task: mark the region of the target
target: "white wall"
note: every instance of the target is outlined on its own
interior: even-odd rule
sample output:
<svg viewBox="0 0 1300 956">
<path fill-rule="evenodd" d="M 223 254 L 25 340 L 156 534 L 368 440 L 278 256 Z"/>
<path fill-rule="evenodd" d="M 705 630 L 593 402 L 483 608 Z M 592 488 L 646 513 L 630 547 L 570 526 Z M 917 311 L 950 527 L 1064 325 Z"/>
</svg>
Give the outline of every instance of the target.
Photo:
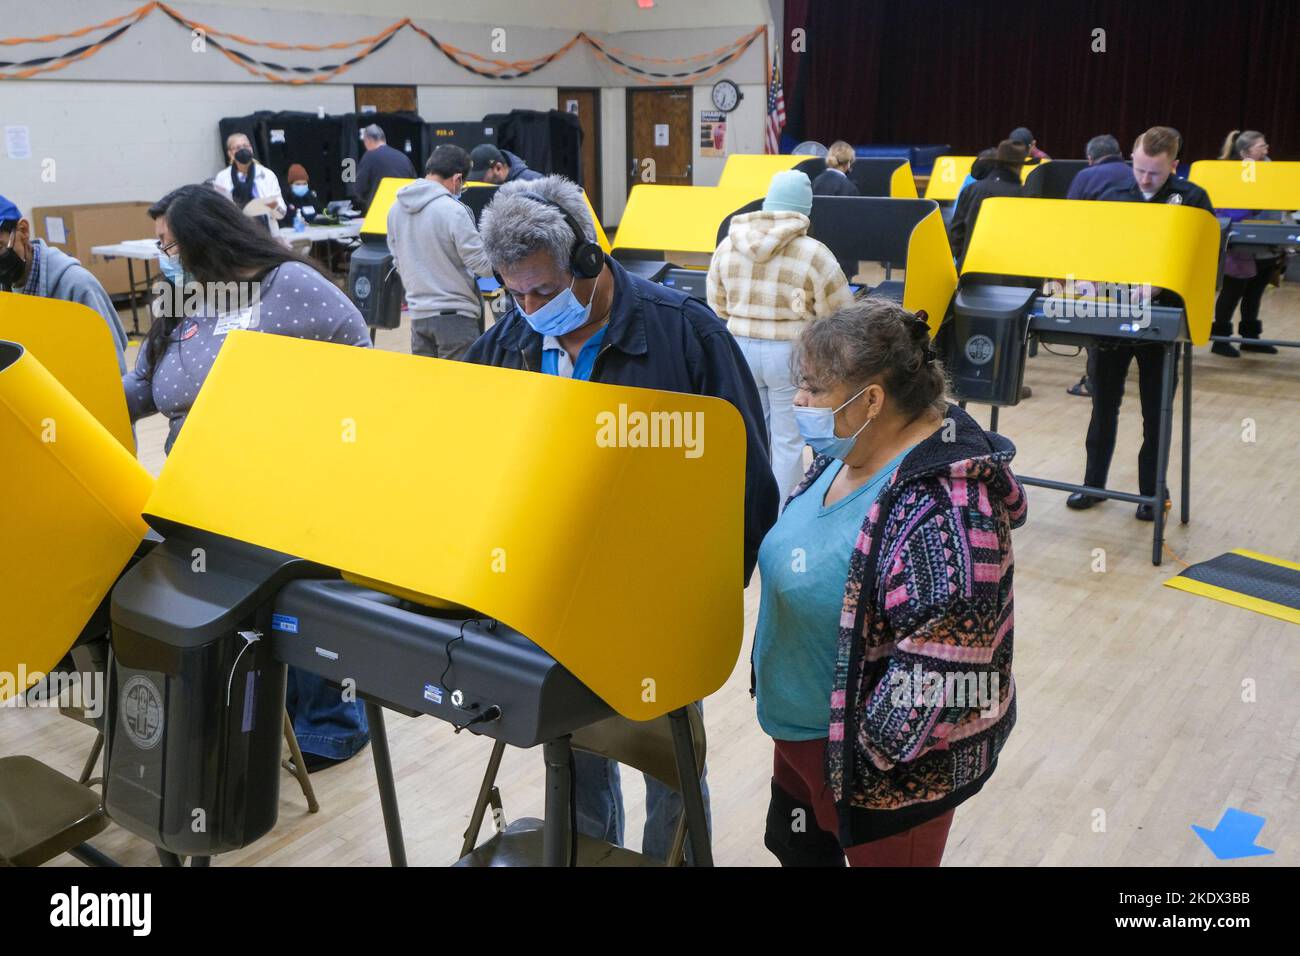
<svg viewBox="0 0 1300 956">
<path fill-rule="evenodd" d="M 186 32 L 156 11 L 100 54 L 40 79 L 0 81 L 0 123 L 29 128 L 32 158 L 12 160 L 0 152 L 0 191 L 25 210 L 44 205 L 154 199 L 177 185 L 209 178 L 221 165 L 216 121 L 261 110 L 353 111 L 353 83 L 416 84 L 419 113 L 429 121 L 465 121 L 516 108 L 547 109 L 555 106 L 557 86 L 600 87 L 604 218 L 612 226 L 620 219 L 626 192 L 626 78 L 613 72 L 589 51 L 579 51 L 521 81 L 479 79 L 458 68 L 409 30 L 383 50 L 330 83 L 296 86 L 256 80 L 212 48 L 194 54 Z M 511 58 L 552 50 L 579 29 L 616 34 L 615 45 L 654 56 L 677 56 L 710 50 L 764 22 L 770 15 L 769 0 L 722 0 L 705 4 L 683 0 L 658 0 L 652 10 L 640 11 L 631 0 L 554 0 L 532 4 L 495 0 L 469 5 L 448 0 L 366 0 L 364 17 L 355 15 L 356 0 L 175 0 L 181 13 L 220 29 L 288 41 L 315 42 L 362 36 L 407 15 L 452 41 L 485 43 L 491 24 L 508 24 Z M 0 0 L 0 35 L 59 33 L 131 11 L 139 0 L 90 0 L 32 5 L 22 0 Z M 765 87 L 764 45 L 761 39 L 718 75 L 738 82 L 746 98 L 728 120 L 728 151 L 762 152 Z M 700 158 L 695 145 L 695 183 L 715 185 L 724 161 Z M 710 109 L 711 78 L 695 89 L 691 138 L 697 144 L 700 109 Z M 322 55 L 249 49 L 250 53 L 285 63 L 320 63 Z M 54 52 L 44 45 L 5 48 L 12 59 Z"/>
<path fill-rule="evenodd" d="M 724 146 L 725 153 L 763 153 L 765 144 L 766 86 L 740 83 L 742 98 L 738 106 L 728 115 Z M 711 85 L 695 86 L 692 119 L 694 185 L 716 186 L 720 178 L 727 157 L 705 157 L 700 155 L 700 111 L 714 111 Z"/>
<path fill-rule="evenodd" d="M 221 117 L 244 115 L 258 109 L 353 111 L 353 94 L 350 87 L 281 88 L 270 92 L 264 84 L 148 84 L 105 82 L 61 82 L 36 85 L 0 82 L 0 114 L 5 125 L 29 126 L 33 157 L 23 160 L 0 158 L 0 191 L 26 212 L 35 206 L 131 200 L 155 200 L 176 185 L 207 179 L 223 165 L 216 123 Z"/>
</svg>

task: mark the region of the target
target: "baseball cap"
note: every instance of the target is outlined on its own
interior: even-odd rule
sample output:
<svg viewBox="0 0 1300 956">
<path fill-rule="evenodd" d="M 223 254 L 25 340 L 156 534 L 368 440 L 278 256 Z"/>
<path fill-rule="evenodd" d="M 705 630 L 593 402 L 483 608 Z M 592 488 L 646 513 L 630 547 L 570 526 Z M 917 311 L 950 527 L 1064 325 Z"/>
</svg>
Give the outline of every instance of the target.
<svg viewBox="0 0 1300 956">
<path fill-rule="evenodd" d="M 496 163 L 506 164 L 505 157 L 497 147 L 485 143 L 474 147 L 470 154 L 471 169 L 468 178 L 472 181 L 481 181 L 488 168 Z"/>
<path fill-rule="evenodd" d="M 0 222 L 7 222 L 13 220 L 18 220 L 22 218 L 21 212 L 16 205 L 5 197 L 0 194 Z"/>
</svg>

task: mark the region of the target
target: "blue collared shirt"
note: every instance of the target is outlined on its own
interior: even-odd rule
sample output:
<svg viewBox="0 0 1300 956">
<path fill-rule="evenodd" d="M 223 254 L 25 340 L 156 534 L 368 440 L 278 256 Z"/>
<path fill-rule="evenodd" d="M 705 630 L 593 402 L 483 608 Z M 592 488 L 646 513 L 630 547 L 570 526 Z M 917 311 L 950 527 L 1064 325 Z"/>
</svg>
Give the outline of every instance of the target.
<svg viewBox="0 0 1300 956">
<path fill-rule="evenodd" d="M 543 373 L 585 381 L 589 381 L 593 372 L 595 360 L 608 327 L 608 322 L 581 347 L 576 363 L 572 361 L 567 351 L 554 336 L 545 336 L 543 340 L 542 369 Z"/>
</svg>

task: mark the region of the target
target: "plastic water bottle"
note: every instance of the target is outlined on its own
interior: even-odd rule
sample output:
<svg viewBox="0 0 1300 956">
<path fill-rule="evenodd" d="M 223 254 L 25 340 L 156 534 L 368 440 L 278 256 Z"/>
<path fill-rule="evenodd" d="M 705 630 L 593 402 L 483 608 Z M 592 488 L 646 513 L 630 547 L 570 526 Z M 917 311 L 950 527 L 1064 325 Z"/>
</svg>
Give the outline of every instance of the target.
<svg viewBox="0 0 1300 956">
<path fill-rule="evenodd" d="M 300 233 L 305 231 L 306 227 L 306 223 L 302 213 L 301 209 L 297 209 L 295 216 L 293 226 L 294 231 Z"/>
</svg>

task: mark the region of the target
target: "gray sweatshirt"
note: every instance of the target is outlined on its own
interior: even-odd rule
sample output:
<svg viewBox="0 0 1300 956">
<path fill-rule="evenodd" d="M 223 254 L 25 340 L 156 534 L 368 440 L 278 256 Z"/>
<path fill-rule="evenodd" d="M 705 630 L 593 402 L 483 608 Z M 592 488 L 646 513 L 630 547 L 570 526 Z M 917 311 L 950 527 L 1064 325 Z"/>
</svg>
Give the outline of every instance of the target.
<svg viewBox="0 0 1300 956">
<path fill-rule="evenodd" d="M 471 212 L 441 184 L 426 178 L 399 189 L 387 220 L 387 243 L 404 287 L 410 318 L 427 318 L 445 311 L 478 318 L 482 309 L 475 276 L 492 276 L 492 267 L 486 255 Z"/>
<path fill-rule="evenodd" d="M 366 348 L 371 347 L 368 326 L 350 299 L 314 268 L 292 261 L 274 269 L 262 279 L 256 305 L 249 309 L 232 308 L 222 315 L 200 305 L 195 314 L 175 320 L 156 319 L 171 326 L 151 351 L 148 339 L 141 346 L 134 370 L 123 378 L 128 408 L 132 422 L 159 411 L 170 420 L 165 452 L 169 452 L 230 330 L 244 329 Z"/>
<path fill-rule="evenodd" d="M 112 332 L 120 372 L 126 372 L 124 352 L 128 340 L 123 326 L 109 296 L 97 278 L 80 264 L 79 260 L 47 244 L 42 239 L 35 239 L 33 243 L 38 272 L 34 294 L 44 297 L 74 302 L 87 306 L 102 316 Z"/>
</svg>

